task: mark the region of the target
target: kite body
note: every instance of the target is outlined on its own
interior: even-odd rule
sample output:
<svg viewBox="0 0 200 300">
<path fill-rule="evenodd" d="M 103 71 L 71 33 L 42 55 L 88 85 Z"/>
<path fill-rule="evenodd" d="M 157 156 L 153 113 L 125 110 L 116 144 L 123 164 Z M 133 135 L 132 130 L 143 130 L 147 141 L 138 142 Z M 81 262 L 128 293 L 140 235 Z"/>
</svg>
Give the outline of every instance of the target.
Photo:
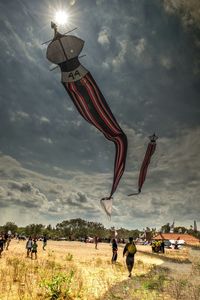
<svg viewBox="0 0 200 300">
<path fill-rule="evenodd" d="M 112 113 L 105 99 L 92 76 L 88 70 L 80 64 L 78 57 L 84 45 L 84 41 L 72 35 L 62 35 L 57 32 L 56 24 L 53 24 L 55 32 L 54 38 L 47 48 L 47 59 L 53 63 L 59 65 L 61 72 L 61 80 L 65 88 L 77 109 L 84 119 L 101 131 L 108 140 L 114 142 L 116 151 L 115 157 L 113 181 L 110 195 L 101 199 L 101 203 L 108 215 L 111 215 L 112 200 L 111 200 L 114 193 L 124 172 L 127 152 L 127 138 Z"/>
</svg>

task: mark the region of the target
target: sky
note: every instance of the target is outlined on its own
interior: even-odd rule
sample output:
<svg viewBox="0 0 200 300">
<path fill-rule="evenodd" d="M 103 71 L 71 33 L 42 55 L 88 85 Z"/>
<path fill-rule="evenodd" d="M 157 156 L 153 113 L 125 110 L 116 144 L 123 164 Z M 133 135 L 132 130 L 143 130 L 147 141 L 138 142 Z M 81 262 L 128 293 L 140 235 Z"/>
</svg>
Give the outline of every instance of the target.
<svg viewBox="0 0 200 300">
<path fill-rule="evenodd" d="M 200 227 L 200 207 L 199 203 L 200 187 L 200 17 L 200 0 L 73 0 L 69 1 L 37 0 L 0 0 L 0 226 L 9 220 L 21 226 L 34 223 L 50 224 L 54 225 L 64 220 L 76 218 L 100 222 L 107 227 L 141 229 L 147 226 L 159 228 L 161 225 L 175 221 L 175 225 L 190 226 L 196 220 Z M 68 24 L 59 27 L 59 31 L 63 33 L 77 27 L 73 34 L 85 41 L 80 60 L 82 65 L 91 72 L 117 120 L 128 138 L 128 150 L 125 172 L 114 195 L 112 216 L 110 221 L 100 206 L 100 198 L 109 195 L 112 184 L 115 149 L 113 143 L 105 139 L 103 134 L 90 125 L 80 116 L 62 85 L 59 69 L 50 71 L 53 66 L 46 60 L 46 46 L 41 44 L 54 36 L 49 23 L 54 19 L 55 12 L 61 9 L 69 14 Z M 154 132 L 159 136 L 156 151 L 152 159 L 142 192 L 139 196 L 127 197 L 129 193 L 136 191 L 139 171 L 150 136 Z"/>
</svg>

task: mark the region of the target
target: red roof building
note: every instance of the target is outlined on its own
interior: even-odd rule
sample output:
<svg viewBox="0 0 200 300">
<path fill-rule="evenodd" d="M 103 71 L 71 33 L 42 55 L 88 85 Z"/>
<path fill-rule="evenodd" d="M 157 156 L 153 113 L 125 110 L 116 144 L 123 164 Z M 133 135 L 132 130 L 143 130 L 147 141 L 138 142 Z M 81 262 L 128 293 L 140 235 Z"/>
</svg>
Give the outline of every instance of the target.
<svg viewBox="0 0 200 300">
<path fill-rule="evenodd" d="M 196 245 L 200 244 L 200 240 L 197 238 L 193 236 L 188 234 L 176 233 L 160 233 L 153 238 L 155 240 L 174 240 L 176 241 L 181 240 L 185 241 L 186 244 L 191 245 Z"/>
</svg>

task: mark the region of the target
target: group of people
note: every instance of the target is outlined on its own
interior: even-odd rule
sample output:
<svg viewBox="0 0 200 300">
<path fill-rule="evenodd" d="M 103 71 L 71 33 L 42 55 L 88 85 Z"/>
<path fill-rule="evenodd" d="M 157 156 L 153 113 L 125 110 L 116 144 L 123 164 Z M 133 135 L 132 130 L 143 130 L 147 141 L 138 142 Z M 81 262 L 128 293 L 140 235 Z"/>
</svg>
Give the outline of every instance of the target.
<svg viewBox="0 0 200 300">
<path fill-rule="evenodd" d="M 37 250 L 38 246 L 37 241 L 38 240 L 34 239 L 30 236 L 28 240 L 27 241 L 26 246 L 27 252 L 27 256 L 28 258 L 31 254 L 31 259 L 33 259 L 33 255 L 36 260 L 37 258 Z M 45 235 L 43 238 L 43 249 L 45 252 L 46 248 L 45 250 L 47 243 L 47 238 Z"/>
<path fill-rule="evenodd" d="M 128 242 L 125 246 L 123 252 L 123 257 L 126 256 L 126 263 L 129 274 L 129 277 L 133 276 L 132 275 L 132 271 L 134 264 L 134 258 L 135 254 L 137 251 L 135 244 L 132 237 L 130 237 Z M 37 239 L 30 236 L 27 241 L 26 244 L 27 257 L 29 257 L 37 259 L 37 250 L 38 248 Z M 11 238 L 6 234 L 0 234 L 0 258 L 4 249 L 8 250 L 8 246 L 9 246 Z M 118 248 L 117 239 L 113 238 L 112 241 L 112 264 L 115 264 L 117 260 L 118 254 Z M 42 240 L 43 242 L 43 250 L 46 250 L 47 241 L 47 237 L 45 235 Z M 96 236 L 94 240 L 95 244 L 95 249 L 97 249 L 98 242 L 99 240 L 97 236 Z"/>
<path fill-rule="evenodd" d="M 36 260 L 37 258 L 37 249 L 38 247 L 37 240 L 35 237 L 34 239 L 30 236 L 27 241 L 26 243 L 27 257 L 31 257 L 32 260 L 34 255 Z M 5 233 L 0 233 L 0 259 L 2 255 L 2 253 L 4 250 L 8 250 L 9 245 L 11 241 L 11 236 Z M 43 242 L 43 250 L 46 250 L 47 241 L 47 237 L 45 235 L 42 240 Z"/>
<path fill-rule="evenodd" d="M 38 246 L 37 241 L 36 239 L 32 239 L 32 237 L 29 237 L 29 238 L 26 244 L 27 254 L 27 256 L 28 258 L 31 253 L 31 259 L 33 259 L 33 254 L 35 257 L 36 260 L 37 258 L 37 250 Z"/>
<path fill-rule="evenodd" d="M 153 241 L 152 244 L 152 251 L 153 253 L 157 253 L 162 252 L 160 253 L 165 253 L 165 247 L 164 240 L 159 240 L 161 241 Z"/>
<path fill-rule="evenodd" d="M 10 235 L 9 235 L 5 233 L 1 233 L 0 236 L 0 258 L 1 256 L 1 255 L 4 250 L 8 250 L 10 243 L 11 239 Z"/>
<path fill-rule="evenodd" d="M 123 252 L 123 257 L 126 256 L 126 263 L 129 274 L 129 277 L 133 276 L 132 275 L 132 271 L 134 264 L 134 257 L 137 251 L 136 246 L 134 242 L 132 237 L 129 237 L 129 241 L 125 246 Z M 114 238 L 112 240 L 112 258 L 111 260 L 112 264 L 115 264 L 117 260 L 118 254 L 118 245 L 117 240 L 118 239 Z M 95 249 L 99 249 L 97 247 L 99 239 L 96 235 L 94 239 Z"/>
<path fill-rule="evenodd" d="M 134 257 L 137 251 L 136 246 L 134 242 L 132 236 L 131 238 L 130 236 L 129 241 L 125 246 L 123 252 L 123 257 L 126 256 L 126 263 L 129 274 L 128 276 L 131 277 L 132 275 L 132 271 L 134 264 Z M 118 255 L 118 249 L 117 240 L 114 238 L 112 241 L 112 254 L 113 252 L 112 258 L 111 260 L 113 264 L 116 263 Z"/>
</svg>

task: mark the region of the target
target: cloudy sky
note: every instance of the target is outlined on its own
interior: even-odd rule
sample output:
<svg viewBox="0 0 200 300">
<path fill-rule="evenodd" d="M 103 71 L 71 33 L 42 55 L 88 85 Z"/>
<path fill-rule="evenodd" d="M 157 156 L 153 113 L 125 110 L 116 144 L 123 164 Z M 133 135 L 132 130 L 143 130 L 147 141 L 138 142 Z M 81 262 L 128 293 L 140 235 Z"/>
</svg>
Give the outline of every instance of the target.
<svg viewBox="0 0 200 300">
<path fill-rule="evenodd" d="M 65 219 L 78 218 L 101 222 L 107 227 L 111 226 L 142 229 L 146 226 L 159 228 L 163 224 L 175 220 L 175 224 L 189 226 L 195 218 L 200 227 L 199 183 L 200 169 L 200 0 L 75 0 L 68 1 L 44 0 L 0 0 L 0 169 L 0 226 L 7 221 L 13 221 L 20 225 L 26 225 L 34 222 L 53 225 Z M 69 13 L 69 22 L 64 28 L 60 27 L 60 31 L 64 32 L 78 27 L 74 34 L 85 41 L 81 63 L 92 73 L 116 118 L 127 135 L 129 143 L 126 171 L 114 196 L 112 217 L 110 222 L 100 206 L 99 200 L 110 193 L 112 183 L 114 154 L 114 145 L 105 139 L 103 135 L 81 118 L 60 82 L 60 70 L 50 71 L 52 67 L 46 58 L 46 47 L 40 44 L 52 37 L 50 22 L 54 17 L 55 11 L 61 8 Z M 134 197 L 126 196 L 136 190 L 138 174 L 148 142 L 148 138 L 154 131 L 159 136 L 157 148 L 152 160 L 142 194 Z"/>
</svg>

